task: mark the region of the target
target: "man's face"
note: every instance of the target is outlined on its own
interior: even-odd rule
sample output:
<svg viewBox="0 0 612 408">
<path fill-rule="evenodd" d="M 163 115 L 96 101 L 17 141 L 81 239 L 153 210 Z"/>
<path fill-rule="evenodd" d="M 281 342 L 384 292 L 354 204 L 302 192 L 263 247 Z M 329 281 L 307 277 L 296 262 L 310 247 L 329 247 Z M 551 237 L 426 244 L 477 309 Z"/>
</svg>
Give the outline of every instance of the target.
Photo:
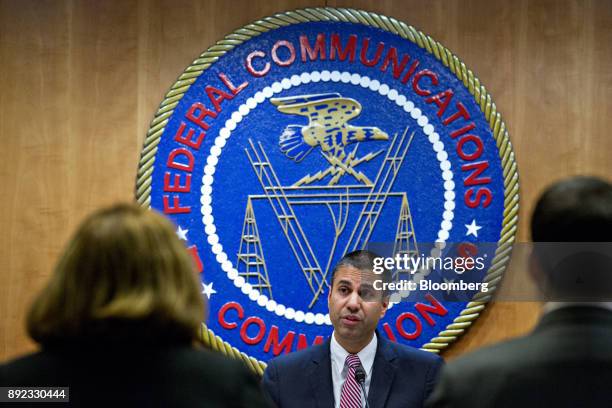
<svg viewBox="0 0 612 408">
<path fill-rule="evenodd" d="M 376 276 L 371 272 L 361 271 L 350 266 L 342 266 L 336 271 L 328 299 L 328 305 L 330 318 L 335 330 L 336 337 L 339 341 L 343 340 L 347 343 L 360 343 L 369 341 L 380 319 L 385 313 L 388 305 L 387 300 L 383 298 L 381 293 L 374 289 L 372 283 Z"/>
</svg>

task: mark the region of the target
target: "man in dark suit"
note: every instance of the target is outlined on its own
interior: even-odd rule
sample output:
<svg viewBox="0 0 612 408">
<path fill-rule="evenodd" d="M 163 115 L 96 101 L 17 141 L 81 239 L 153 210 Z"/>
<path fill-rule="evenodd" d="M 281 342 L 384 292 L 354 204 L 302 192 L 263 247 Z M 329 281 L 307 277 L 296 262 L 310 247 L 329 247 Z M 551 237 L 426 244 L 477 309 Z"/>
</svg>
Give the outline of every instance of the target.
<svg viewBox="0 0 612 408">
<path fill-rule="evenodd" d="M 328 298 L 329 313 L 334 329 L 332 336 L 323 344 L 278 357 L 270 361 L 263 377 L 264 391 L 279 408 L 296 407 L 334 407 L 349 408 L 366 406 L 375 407 L 421 407 L 433 388 L 442 360 L 439 356 L 388 341 L 376 331 L 377 324 L 386 311 L 389 299 L 383 294 L 374 290 L 373 283 L 375 276 L 373 272 L 375 254 L 368 251 L 356 251 L 347 255 L 337 264 L 332 272 L 332 285 Z"/>
<path fill-rule="evenodd" d="M 458 359 L 447 365 L 428 405 L 435 408 L 466 407 L 608 407 L 612 402 L 612 270 L 609 244 L 612 239 L 612 184 L 594 178 L 579 177 L 556 183 L 546 190 L 537 203 L 530 223 L 534 245 L 530 267 L 530 272 L 545 296 L 544 315 L 534 331 L 527 336 L 493 346 Z"/>
</svg>

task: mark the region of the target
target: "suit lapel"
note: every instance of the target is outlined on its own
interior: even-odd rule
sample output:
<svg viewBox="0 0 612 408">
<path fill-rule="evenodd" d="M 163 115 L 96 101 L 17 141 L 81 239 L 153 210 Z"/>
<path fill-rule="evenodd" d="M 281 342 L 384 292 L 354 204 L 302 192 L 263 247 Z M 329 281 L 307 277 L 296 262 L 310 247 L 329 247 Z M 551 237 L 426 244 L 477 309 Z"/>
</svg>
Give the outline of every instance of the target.
<svg viewBox="0 0 612 408">
<path fill-rule="evenodd" d="M 330 340 L 328 339 L 322 346 L 317 348 L 313 355 L 308 368 L 305 373 L 308 377 L 312 392 L 313 397 L 317 407 L 322 408 L 329 408 L 334 406 L 334 397 L 332 383 L 330 349 Z"/>
<path fill-rule="evenodd" d="M 389 346 L 389 342 L 378 334 L 378 344 L 373 365 L 372 377 L 369 389 L 368 402 L 371 407 L 383 407 L 390 391 L 395 374 L 395 370 L 392 362 L 396 357 L 394 352 Z"/>
</svg>

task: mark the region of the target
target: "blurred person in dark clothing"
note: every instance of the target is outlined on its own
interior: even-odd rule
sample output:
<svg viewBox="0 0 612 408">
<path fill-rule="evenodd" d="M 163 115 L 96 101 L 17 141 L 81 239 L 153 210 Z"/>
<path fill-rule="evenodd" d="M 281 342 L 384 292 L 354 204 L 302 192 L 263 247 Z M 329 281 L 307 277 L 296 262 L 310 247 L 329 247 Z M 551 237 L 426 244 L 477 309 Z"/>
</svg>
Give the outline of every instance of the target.
<svg viewBox="0 0 612 408">
<path fill-rule="evenodd" d="M 31 306 L 27 320 L 27 328 L 31 337 L 41 345 L 41 351 L 15 360 L 0 366 L 0 386 L 10 387 L 43 386 L 69 387 L 70 403 L 62 406 L 215 407 L 255 407 L 266 406 L 259 388 L 258 379 L 240 362 L 229 359 L 198 346 L 198 332 L 205 315 L 205 307 L 192 259 L 175 233 L 172 223 L 159 214 L 133 205 L 118 205 L 95 213 L 85 220 L 69 243 L 49 282 Z"/>
<path fill-rule="evenodd" d="M 429 407 L 497 407 L 607 407 L 612 403 L 612 276 L 610 245 L 612 239 L 612 184 L 602 180 L 588 177 L 576 177 L 553 184 L 539 198 L 531 219 L 531 232 L 534 245 L 529 271 L 547 300 L 543 308 L 543 316 L 534 331 L 526 336 L 483 349 L 449 363 L 442 372 L 441 379 L 429 402 Z"/>
</svg>

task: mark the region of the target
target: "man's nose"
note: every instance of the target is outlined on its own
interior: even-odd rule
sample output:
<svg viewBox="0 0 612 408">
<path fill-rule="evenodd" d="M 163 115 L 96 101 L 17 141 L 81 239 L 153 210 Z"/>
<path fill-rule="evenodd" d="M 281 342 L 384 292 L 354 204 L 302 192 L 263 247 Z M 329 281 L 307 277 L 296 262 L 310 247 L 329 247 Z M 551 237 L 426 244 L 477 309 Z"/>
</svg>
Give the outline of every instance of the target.
<svg viewBox="0 0 612 408">
<path fill-rule="evenodd" d="M 359 295 L 355 290 L 354 292 L 352 292 L 348 299 L 347 304 L 347 306 L 351 312 L 353 312 L 357 311 L 360 307 L 361 299 Z"/>
</svg>

